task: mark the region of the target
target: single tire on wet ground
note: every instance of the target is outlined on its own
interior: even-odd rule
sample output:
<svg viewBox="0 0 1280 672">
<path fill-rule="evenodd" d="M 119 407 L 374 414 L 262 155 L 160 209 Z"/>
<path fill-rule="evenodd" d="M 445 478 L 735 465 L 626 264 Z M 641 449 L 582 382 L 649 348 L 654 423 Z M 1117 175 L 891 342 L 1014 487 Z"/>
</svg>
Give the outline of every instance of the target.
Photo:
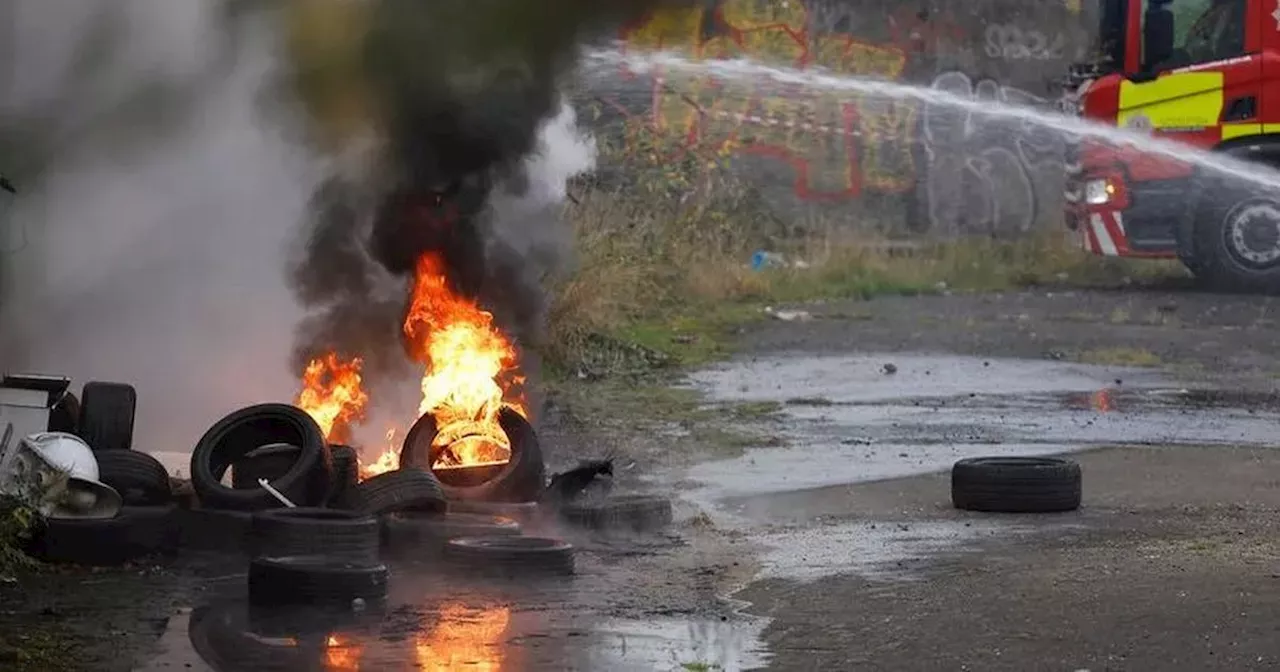
<svg viewBox="0 0 1280 672">
<path fill-rule="evenodd" d="M 174 506 L 139 507 L 124 506 L 115 517 L 107 519 L 83 519 L 49 518 L 33 538 L 29 551 L 32 556 L 50 563 L 66 563 L 93 566 L 112 566 L 147 557 L 170 554 L 177 550 L 179 530 Z"/>
<path fill-rule="evenodd" d="M 1066 459 L 1049 457 L 981 457 L 964 459 L 956 462 L 951 471 L 951 487 L 952 501 L 955 508 L 965 510 L 996 513 L 1048 513 L 1072 511 L 1080 507 L 1082 496 L 1082 474 L 1079 464 Z"/>
<path fill-rule="evenodd" d="M 567 521 L 580 526 L 601 530 L 616 529 L 634 531 L 648 531 L 662 528 L 673 522 L 673 511 L 671 502 L 668 498 L 652 495 L 634 494 L 613 496 L 597 501 L 573 501 L 560 506 L 560 515 Z"/>
<path fill-rule="evenodd" d="M 169 504 L 173 497 L 169 473 L 163 464 L 147 453 L 129 450 L 98 451 L 95 455 L 99 468 L 100 480 L 118 491 L 126 505 L 149 506 Z"/>
<path fill-rule="evenodd" d="M 451 539 L 463 537 L 517 536 L 523 532 L 520 524 L 514 520 L 498 516 L 464 513 L 450 513 L 439 514 L 411 512 L 387 515 L 383 521 L 382 540 L 389 553 L 409 558 L 440 553 Z"/>
<path fill-rule="evenodd" d="M 86 383 L 82 388 L 79 417 L 77 421 L 78 434 L 93 451 L 126 450 L 132 448 L 132 443 L 136 409 L 136 390 L 128 384 L 95 381 Z"/>
<path fill-rule="evenodd" d="M 192 484 L 203 507 L 248 511 L 276 508 L 281 504 L 272 494 L 260 487 L 235 488 L 224 485 L 221 481 L 230 467 L 258 448 L 273 444 L 289 444 L 300 448 L 297 459 L 284 474 L 268 482 L 297 506 L 314 506 L 323 504 L 323 496 L 332 477 L 333 464 L 328 445 L 315 421 L 308 413 L 292 405 L 268 403 L 247 407 L 228 414 L 207 430 L 194 449 L 191 460 Z"/>
<path fill-rule="evenodd" d="M 379 560 L 379 523 L 375 518 L 358 512 L 320 508 L 299 507 L 266 510 L 255 513 L 251 522 L 250 543 L 251 553 L 260 557 L 277 557 L 323 555 L 337 560 L 356 563 L 377 564 Z"/>
<path fill-rule="evenodd" d="M 514 577 L 539 574 L 573 574 L 575 569 L 574 550 L 572 545 L 556 539 L 524 536 L 482 536 L 478 537 L 463 537 L 450 540 L 445 547 L 445 558 L 458 567 L 468 570 Z"/>
<path fill-rule="evenodd" d="M 429 471 L 410 467 L 383 473 L 372 477 L 358 484 L 352 497 L 354 509 L 372 515 L 379 515 L 403 511 L 424 511 L 443 514 L 447 509 L 448 505 L 438 479 Z"/>
<path fill-rule="evenodd" d="M 341 562 L 325 556 L 289 556 L 285 557 L 260 557 L 251 559 L 248 576 L 249 599 L 252 604 L 264 606 L 277 605 L 350 605 L 353 600 L 360 599 L 371 602 L 384 600 L 387 592 L 388 569 L 384 564 L 374 564 Z"/>
</svg>

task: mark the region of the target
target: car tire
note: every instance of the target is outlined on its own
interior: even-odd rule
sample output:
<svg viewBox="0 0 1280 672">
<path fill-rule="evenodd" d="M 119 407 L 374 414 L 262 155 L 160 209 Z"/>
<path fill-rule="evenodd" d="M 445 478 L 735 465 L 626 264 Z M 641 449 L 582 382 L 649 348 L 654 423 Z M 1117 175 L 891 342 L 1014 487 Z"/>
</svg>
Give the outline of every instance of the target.
<svg viewBox="0 0 1280 672">
<path fill-rule="evenodd" d="M 537 500 L 545 486 L 545 463 L 534 429 L 526 419 L 511 407 L 504 407 L 499 414 L 498 420 L 513 449 L 510 461 L 491 479 L 475 486 L 454 486 L 442 482 L 442 487 L 449 500 L 524 502 Z M 416 422 L 407 435 L 401 451 L 401 467 L 414 466 L 424 469 L 430 469 L 440 450 L 431 445 L 437 431 L 435 423 L 430 415 L 424 415 Z"/>
<path fill-rule="evenodd" d="M 112 519 L 48 518 L 34 536 L 29 551 L 33 557 L 51 563 L 64 563 L 91 566 L 113 566 L 148 557 L 171 554 L 178 549 L 178 530 L 175 506 L 137 507 L 125 506 Z"/>
<path fill-rule="evenodd" d="M 402 511 L 420 511 L 443 513 L 447 510 L 447 502 L 439 481 L 430 471 L 411 467 L 387 472 L 374 476 L 358 484 L 353 495 L 354 510 L 375 516 Z"/>
<path fill-rule="evenodd" d="M 261 557 L 251 560 L 248 575 L 248 589 L 250 603 L 261 606 L 278 606 L 302 604 L 317 606 L 336 606 L 349 605 L 357 598 L 373 603 L 383 600 L 387 593 L 388 570 L 384 564 L 345 563 L 323 556 L 292 556 L 288 557 Z"/>
<path fill-rule="evenodd" d="M 434 514 L 409 513 L 387 515 L 382 522 L 382 543 L 389 553 L 408 557 L 440 553 L 449 540 L 463 537 L 486 536 L 513 536 L 522 534 L 522 528 L 518 522 L 509 518 L 478 514 L 456 513 Z"/>
<path fill-rule="evenodd" d="M 132 446 L 136 407 L 136 390 L 128 384 L 95 381 L 86 383 L 82 388 L 79 417 L 77 422 L 78 434 L 94 451 L 117 450 L 129 450 Z"/>
<path fill-rule="evenodd" d="M 1047 513 L 1071 511 L 1080 508 L 1082 497 L 1082 473 L 1079 465 L 1073 461 L 1050 457 L 979 457 L 957 461 L 951 471 L 952 502 L 956 509 L 982 512 L 1005 513 Z"/>
<path fill-rule="evenodd" d="M 146 453 L 129 450 L 100 451 L 95 455 L 99 469 L 99 480 L 118 491 L 125 505 L 144 506 L 152 506 L 170 504 L 173 498 L 170 477 L 166 468 L 158 460 Z"/>
<path fill-rule="evenodd" d="M 556 539 L 522 536 L 489 536 L 485 537 L 464 537 L 451 540 L 445 546 L 445 557 L 454 565 L 468 570 L 513 577 L 544 573 L 557 574 L 573 574 L 575 570 L 574 549 L 572 545 Z"/>
<path fill-rule="evenodd" d="M 321 508 L 298 507 L 266 510 L 254 514 L 250 530 L 250 547 L 253 554 L 260 557 L 306 556 L 321 555 L 346 562 L 376 564 L 379 560 L 380 530 L 378 521 L 372 517 L 356 512 Z"/>
<path fill-rule="evenodd" d="M 668 498 L 650 495 L 637 494 L 613 496 L 599 501 L 577 501 L 565 503 L 560 509 L 560 515 L 567 521 L 580 526 L 599 530 L 618 529 L 634 531 L 645 531 L 658 529 L 670 525 L 674 519 L 672 503 Z"/>
<path fill-rule="evenodd" d="M 190 471 L 193 487 L 203 507 L 250 511 L 278 508 L 281 502 L 265 489 L 257 487 L 241 489 L 226 487 L 221 481 L 227 470 L 251 451 L 270 444 L 284 443 L 300 447 L 298 458 L 288 470 L 278 478 L 270 480 L 271 485 L 297 506 L 313 506 L 323 504 L 323 492 L 317 493 L 317 484 L 323 482 L 327 486 L 332 476 L 333 466 L 329 447 L 314 419 L 304 411 L 292 405 L 269 403 L 243 408 L 227 415 L 214 424 L 198 442 L 192 454 Z"/>
</svg>

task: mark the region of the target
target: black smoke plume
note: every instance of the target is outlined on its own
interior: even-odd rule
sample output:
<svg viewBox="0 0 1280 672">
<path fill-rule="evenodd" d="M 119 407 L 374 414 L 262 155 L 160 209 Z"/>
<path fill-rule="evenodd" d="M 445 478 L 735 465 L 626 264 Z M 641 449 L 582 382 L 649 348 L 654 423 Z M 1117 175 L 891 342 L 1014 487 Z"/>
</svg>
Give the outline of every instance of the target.
<svg viewBox="0 0 1280 672">
<path fill-rule="evenodd" d="M 547 257 L 504 239 L 497 231 L 519 228 L 524 241 L 555 237 L 560 227 L 551 209 L 494 227 L 493 197 L 524 194 L 530 180 L 523 162 L 536 148 L 539 127 L 562 108 L 561 92 L 583 44 L 609 35 L 658 8 L 689 3 L 673 0 L 371 0 L 361 21 L 353 63 L 325 83 L 313 72 L 300 72 L 304 94 L 346 92 L 361 99 L 356 107 L 368 115 L 374 139 L 359 168 L 332 179 L 316 192 L 290 279 L 298 298 L 313 313 L 298 329 L 294 360 L 299 371 L 309 359 L 329 350 L 364 357 L 367 371 L 392 373 L 405 363 L 400 327 L 407 301 L 406 283 L 422 253 L 435 250 L 443 256 L 452 287 L 493 312 L 501 328 L 526 346 L 537 342 L 545 300 L 541 281 Z"/>
</svg>

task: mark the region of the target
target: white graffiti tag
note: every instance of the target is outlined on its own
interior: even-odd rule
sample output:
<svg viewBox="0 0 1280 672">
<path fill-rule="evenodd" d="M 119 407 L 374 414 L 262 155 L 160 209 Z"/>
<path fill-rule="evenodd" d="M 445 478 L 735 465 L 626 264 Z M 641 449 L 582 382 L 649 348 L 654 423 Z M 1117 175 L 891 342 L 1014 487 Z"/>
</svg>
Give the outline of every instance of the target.
<svg viewBox="0 0 1280 672">
<path fill-rule="evenodd" d="M 1021 28 L 1017 26 L 1004 24 L 989 24 L 985 31 L 985 50 L 988 57 L 1014 61 L 1037 60 L 1055 60 L 1063 58 L 1068 39 L 1060 33 L 1050 37 L 1040 31 Z"/>
<path fill-rule="evenodd" d="M 1063 191 L 1065 139 L 1057 132 L 1028 123 L 990 118 L 961 108 L 927 105 L 922 120 L 923 137 L 928 166 L 924 196 L 931 228 L 936 234 L 951 235 L 984 233 L 996 236 L 1010 236 L 1030 231 L 1042 217 L 1046 226 L 1060 210 Z M 964 72 L 947 72 L 934 80 L 933 88 L 966 98 L 1014 105 L 1047 106 L 1049 101 L 986 79 L 975 83 Z"/>
</svg>

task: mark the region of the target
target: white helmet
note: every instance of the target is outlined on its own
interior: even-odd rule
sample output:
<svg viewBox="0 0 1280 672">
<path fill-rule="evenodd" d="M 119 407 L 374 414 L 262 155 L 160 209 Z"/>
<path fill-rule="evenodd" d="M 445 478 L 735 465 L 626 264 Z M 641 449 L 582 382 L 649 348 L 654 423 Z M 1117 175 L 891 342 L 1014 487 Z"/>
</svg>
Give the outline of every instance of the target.
<svg viewBox="0 0 1280 672">
<path fill-rule="evenodd" d="M 112 518 L 118 513 L 122 505 L 122 499 L 118 491 L 100 482 L 98 463 L 90 447 L 76 435 L 60 432 L 42 432 L 29 435 L 21 440 L 16 454 L 5 456 L 0 466 L 0 491 L 20 496 L 37 503 L 37 507 L 44 516 L 55 518 Z"/>
</svg>

